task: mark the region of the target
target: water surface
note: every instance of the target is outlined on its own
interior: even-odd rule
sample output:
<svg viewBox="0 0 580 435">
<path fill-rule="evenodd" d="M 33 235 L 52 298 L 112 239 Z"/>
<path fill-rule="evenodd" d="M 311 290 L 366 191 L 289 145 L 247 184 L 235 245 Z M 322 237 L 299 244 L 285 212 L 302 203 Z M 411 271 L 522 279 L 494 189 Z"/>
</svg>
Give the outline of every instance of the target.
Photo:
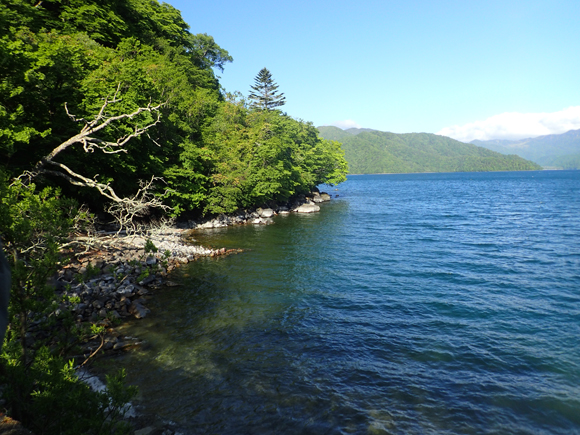
<svg viewBox="0 0 580 435">
<path fill-rule="evenodd" d="M 130 333 L 145 338 L 149 345 L 117 361 L 128 368 L 130 381 L 139 384 L 143 402 L 151 411 L 180 424 L 187 433 L 326 434 L 358 433 L 421 434 L 492 433 L 571 434 L 580 432 L 580 171 L 547 171 L 539 172 L 427 174 L 352 176 L 330 194 L 340 194 L 318 214 L 278 216 L 274 225 L 233 227 L 197 233 L 198 240 L 213 246 L 246 249 L 240 255 L 198 261 L 180 269 L 172 278 L 183 285 L 163 290 L 151 301 L 152 316 L 132 324 Z"/>
</svg>

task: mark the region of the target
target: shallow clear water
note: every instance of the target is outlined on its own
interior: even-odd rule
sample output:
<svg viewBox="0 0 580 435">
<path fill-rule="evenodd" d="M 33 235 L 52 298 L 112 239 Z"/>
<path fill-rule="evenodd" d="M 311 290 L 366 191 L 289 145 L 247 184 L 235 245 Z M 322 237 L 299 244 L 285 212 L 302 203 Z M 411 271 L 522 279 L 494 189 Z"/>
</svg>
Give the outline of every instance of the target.
<svg viewBox="0 0 580 435">
<path fill-rule="evenodd" d="M 580 171 L 538 172 L 431 174 L 352 176 L 333 193 L 341 194 L 317 214 L 280 216 L 269 227 L 248 226 L 206 231 L 195 236 L 202 242 L 218 247 L 247 249 L 243 254 L 199 261 L 180 269 L 172 278 L 183 285 L 161 291 L 152 302 L 153 315 L 132 325 L 130 333 L 146 338 L 149 345 L 117 361 L 129 370 L 129 380 L 140 385 L 143 401 L 150 411 L 179 423 L 188 433 L 253 434 L 310 433 L 314 434 L 365 433 L 422 434 L 489 433 L 580 434 Z"/>
</svg>

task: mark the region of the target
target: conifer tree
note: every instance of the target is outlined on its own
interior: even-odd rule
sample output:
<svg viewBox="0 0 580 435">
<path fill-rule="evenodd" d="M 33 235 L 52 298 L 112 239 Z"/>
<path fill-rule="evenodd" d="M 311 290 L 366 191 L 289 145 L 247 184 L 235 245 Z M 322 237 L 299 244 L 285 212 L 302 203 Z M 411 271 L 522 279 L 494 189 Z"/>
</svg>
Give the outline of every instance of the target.
<svg viewBox="0 0 580 435">
<path fill-rule="evenodd" d="M 252 107 L 268 111 L 285 104 L 285 98 L 283 93 L 277 94 L 278 85 L 273 80 L 271 74 L 267 68 L 263 68 L 258 74 L 255 79 L 255 85 L 251 87 L 251 91 L 249 98 L 253 100 Z"/>
</svg>

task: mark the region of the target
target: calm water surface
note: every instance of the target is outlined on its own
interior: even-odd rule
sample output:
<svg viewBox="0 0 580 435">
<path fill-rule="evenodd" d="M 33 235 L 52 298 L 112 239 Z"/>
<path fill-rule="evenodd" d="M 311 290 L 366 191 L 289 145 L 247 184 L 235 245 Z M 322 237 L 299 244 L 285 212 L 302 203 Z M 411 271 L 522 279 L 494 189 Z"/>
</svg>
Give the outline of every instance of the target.
<svg viewBox="0 0 580 435">
<path fill-rule="evenodd" d="M 219 247 L 247 249 L 243 254 L 199 261 L 182 268 L 171 278 L 183 285 L 160 292 L 152 301 L 153 315 L 132 325 L 128 333 L 144 337 L 149 345 L 117 361 L 128 369 L 130 381 L 139 384 L 143 402 L 150 410 L 181 425 L 185 433 L 246 434 L 477 434 L 481 433 L 580 434 L 580 171 L 538 172 L 431 174 L 353 176 L 336 191 L 328 187 L 329 194 L 340 194 L 318 214 L 278 216 L 273 226 L 245 226 L 197 233 L 198 241 Z"/>
</svg>

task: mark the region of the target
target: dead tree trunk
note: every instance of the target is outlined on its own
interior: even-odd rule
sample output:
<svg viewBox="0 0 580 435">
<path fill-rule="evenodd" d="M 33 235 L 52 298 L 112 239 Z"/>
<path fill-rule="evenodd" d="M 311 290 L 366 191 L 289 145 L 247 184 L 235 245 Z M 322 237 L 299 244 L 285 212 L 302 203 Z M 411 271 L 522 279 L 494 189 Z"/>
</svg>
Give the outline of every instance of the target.
<svg viewBox="0 0 580 435">
<path fill-rule="evenodd" d="M 98 150 L 106 154 L 113 154 L 127 151 L 125 146 L 131 139 L 144 134 L 161 122 L 161 115 L 160 110 L 166 103 L 162 103 L 155 105 L 149 104 L 145 107 L 140 107 L 132 112 L 115 116 L 107 116 L 107 108 L 122 100 L 119 96 L 120 83 L 112 98 L 106 97 L 97 115 L 91 120 L 77 117 L 70 113 L 65 102 L 65 110 L 72 121 L 84 124 L 79 133 L 60 144 L 38 162 L 31 171 L 26 171 L 18 178 L 26 184 L 36 177 L 49 175 L 61 178 L 76 186 L 93 188 L 98 190 L 100 194 L 112 201 L 108 210 L 115 218 L 122 228 L 135 230 L 133 219 L 137 216 L 144 216 L 150 208 L 158 208 L 166 210 L 170 208 L 162 203 L 161 199 L 152 194 L 153 182 L 163 180 L 155 176 L 148 181 L 142 181 L 136 194 L 130 197 L 119 197 L 109 183 L 101 183 L 95 177 L 91 178 L 74 171 L 70 167 L 54 160 L 61 153 L 76 144 L 82 144 L 84 151 L 88 153 L 92 153 Z M 134 125 L 132 133 L 119 138 L 114 142 L 101 139 L 95 136 L 98 132 L 115 123 L 127 119 L 132 120 L 145 112 L 157 115 L 155 120 L 143 126 Z"/>
</svg>

